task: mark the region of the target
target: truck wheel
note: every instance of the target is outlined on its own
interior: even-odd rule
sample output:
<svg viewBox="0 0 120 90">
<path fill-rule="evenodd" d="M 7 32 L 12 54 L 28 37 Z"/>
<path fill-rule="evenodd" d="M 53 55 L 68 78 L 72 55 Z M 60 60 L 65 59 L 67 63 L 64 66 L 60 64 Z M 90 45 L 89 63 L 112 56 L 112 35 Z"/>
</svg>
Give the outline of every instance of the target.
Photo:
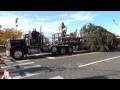
<svg viewBox="0 0 120 90">
<path fill-rule="evenodd" d="M 60 54 L 65 54 L 66 52 L 65 47 L 61 47 L 60 50 Z"/>
<path fill-rule="evenodd" d="M 54 46 L 51 48 L 51 53 L 53 54 L 57 54 L 58 52 L 58 48 Z"/>
<path fill-rule="evenodd" d="M 15 49 L 12 53 L 12 57 L 17 60 L 21 60 L 24 56 L 23 51 L 19 49 Z"/>
<path fill-rule="evenodd" d="M 68 54 L 72 54 L 73 53 L 73 49 L 74 48 L 70 47 L 68 49 Z"/>
</svg>

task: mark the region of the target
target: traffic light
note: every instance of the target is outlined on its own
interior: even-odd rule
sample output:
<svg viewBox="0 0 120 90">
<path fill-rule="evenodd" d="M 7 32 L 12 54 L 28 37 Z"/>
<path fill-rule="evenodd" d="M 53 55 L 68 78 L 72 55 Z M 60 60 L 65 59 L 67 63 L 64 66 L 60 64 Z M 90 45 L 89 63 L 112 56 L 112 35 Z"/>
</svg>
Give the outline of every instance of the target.
<svg viewBox="0 0 120 90">
<path fill-rule="evenodd" d="M 18 24 L 18 18 L 16 18 L 15 23 L 16 23 L 16 27 L 18 27 L 17 22 Z"/>
<path fill-rule="evenodd" d="M 16 24 L 18 22 L 18 18 L 16 18 Z"/>
</svg>

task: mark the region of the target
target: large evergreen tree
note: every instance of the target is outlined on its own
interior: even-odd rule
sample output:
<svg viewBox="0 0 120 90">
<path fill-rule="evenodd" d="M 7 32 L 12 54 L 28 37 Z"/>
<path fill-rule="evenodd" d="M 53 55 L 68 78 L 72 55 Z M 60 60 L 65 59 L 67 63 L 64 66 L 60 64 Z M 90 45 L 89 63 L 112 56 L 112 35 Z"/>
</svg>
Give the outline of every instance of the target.
<svg viewBox="0 0 120 90">
<path fill-rule="evenodd" d="M 114 34 L 108 31 L 104 28 L 100 26 L 96 26 L 93 24 L 89 23 L 87 24 L 86 24 L 81 28 L 80 33 L 81 37 L 83 37 L 82 42 L 84 48 L 86 48 L 91 51 L 100 51 L 104 52 L 105 51 L 109 51 L 115 48 L 117 40 L 116 42 L 116 38 Z"/>
</svg>

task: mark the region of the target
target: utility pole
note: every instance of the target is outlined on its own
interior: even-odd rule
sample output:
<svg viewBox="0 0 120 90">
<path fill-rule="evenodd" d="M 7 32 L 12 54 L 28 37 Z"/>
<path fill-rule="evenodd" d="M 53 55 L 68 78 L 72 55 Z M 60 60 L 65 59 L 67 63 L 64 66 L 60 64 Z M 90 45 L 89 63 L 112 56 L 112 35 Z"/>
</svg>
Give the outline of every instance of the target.
<svg viewBox="0 0 120 90">
<path fill-rule="evenodd" d="M 43 42 L 42 44 L 43 39 L 42 30 L 42 24 L 40 27 L 40 34 L 39 32 L 40 37 L 41 41 L 40 39 L 41 46 L 40 46 L 42 49 L 43 45 L 42 47 Z"/>
</svg>

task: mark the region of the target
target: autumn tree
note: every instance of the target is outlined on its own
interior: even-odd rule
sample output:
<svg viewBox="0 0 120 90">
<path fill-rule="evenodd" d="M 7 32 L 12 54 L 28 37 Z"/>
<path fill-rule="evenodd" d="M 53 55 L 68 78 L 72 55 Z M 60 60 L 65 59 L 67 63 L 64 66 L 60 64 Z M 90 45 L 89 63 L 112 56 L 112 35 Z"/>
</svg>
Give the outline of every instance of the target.
<svg viewBox="0 0 120 90">
<path fill-rule="evenodd" d="M 13 39 L 13 40 L 19 38 L 21 38 L 22 34 L 23 33 L 19 30 L 17 30 L 13 28 L 5 28 L 1 30 L 0 31 L 0 44 L 4 44 L 8 38 Z"/>
</svg>

